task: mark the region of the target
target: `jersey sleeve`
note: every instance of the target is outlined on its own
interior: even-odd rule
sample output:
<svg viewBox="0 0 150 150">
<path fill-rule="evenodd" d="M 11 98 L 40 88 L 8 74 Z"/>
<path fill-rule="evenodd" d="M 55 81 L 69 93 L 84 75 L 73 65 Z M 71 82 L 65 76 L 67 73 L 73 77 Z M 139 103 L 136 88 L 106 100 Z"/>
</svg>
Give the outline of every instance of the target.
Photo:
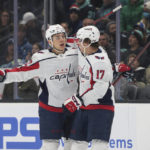
<svg viewBox="0 0 150 150">
<path fill-rule="evenodd" d="M 40 65 L 38 55 L 40 54 L 35 54 L 31 57 L 33 58 L 29 61 L 31 62 L 26 63 L 26 64 L 19 67 L 14 68 L 10 69 L 5 69 L 6 74 L 6 78 L 4 82 L 4 83 L 19 82 L 26 81 L 32 78 L 37 77 L 41 74 L 39 70 L 40 70 Z"/>
</svg>

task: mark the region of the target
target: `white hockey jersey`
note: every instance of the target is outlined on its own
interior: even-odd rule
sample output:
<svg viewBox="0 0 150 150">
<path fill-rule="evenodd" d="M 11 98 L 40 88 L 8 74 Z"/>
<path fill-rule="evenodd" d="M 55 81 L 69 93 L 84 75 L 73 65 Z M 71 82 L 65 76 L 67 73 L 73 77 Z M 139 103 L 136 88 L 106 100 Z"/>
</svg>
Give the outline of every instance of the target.
<svg viewBox="0 0 150 150">
<path fill-rule="evenodd" d="M 83 56 L 83 55 L 79 50 L 79 78 L 80 82 L 79 91 L 79 96 L 81 96 L 83 100 L 84 105 L 86 106 L 92 104 L 102 104 L 113 105 L 114 96 L 112 92 L 108 91 L 109 90 L 113 89 L 113 87 L 111 85 L 113 78 L 113 73 L 112 66 L 109 59 L 107 54 L 103 49 L 102 47 L 99 47 L 99 51 L 91 55 Z"/>
<path fill-rule="evenodd" d="M 4 82 L 5 83 L 17 82 L 26 81 L 31 78 L 38 77 L 39 79 L 40 84 L 39 99 L 44 104 L 56 107 L 61 107 L 65 100 L 72 96 L 76 92 L 77 88 L 77 82 L 76 80 L 78 75 L 77 72 L 78 57 L 77 53 L 78 53 L 77 49 L 72 48 L 68 47 L 65 52 L 64 54 L 57 55 L 53 53 L 49 50 L 43 50 L 33 55 L 32 58 L 31 62 L 26 64 L 26 65 L 12 69 L 6 69 L 7 74 L 6 79 Z"/>
</svg>

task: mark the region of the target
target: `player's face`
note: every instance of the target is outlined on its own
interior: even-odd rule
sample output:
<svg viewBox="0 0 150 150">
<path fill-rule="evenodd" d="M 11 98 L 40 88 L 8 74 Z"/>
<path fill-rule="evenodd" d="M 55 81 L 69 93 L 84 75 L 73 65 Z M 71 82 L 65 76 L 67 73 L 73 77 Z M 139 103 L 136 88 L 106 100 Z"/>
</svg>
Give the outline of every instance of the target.
<svg viewBox="0 0 150 150">
<path fill-rule="evenodd" d="M 52 40 L 53 44 L 53 47 L 59 50 L 60 51 L 64 51 L 66 46 L 67 38 L 66 40 L 66 35 L 63 33 L 58 33 L 60 34 L 53 35 L 52 39 L 53 41 Z"/>
</svg>

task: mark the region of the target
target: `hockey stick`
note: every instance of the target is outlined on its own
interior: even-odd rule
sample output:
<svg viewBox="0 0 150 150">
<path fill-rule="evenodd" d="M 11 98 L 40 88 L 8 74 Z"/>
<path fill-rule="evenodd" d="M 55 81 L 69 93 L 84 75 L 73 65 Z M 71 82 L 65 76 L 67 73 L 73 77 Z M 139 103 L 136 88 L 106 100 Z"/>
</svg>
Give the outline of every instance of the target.
<svg viewBox="0 0 150 150">
<path fill-rule="evenodd" d="M 123 5 L 120 5 L 115 8 L 113 10 L 102 17 L 94 21 L 94 25 L 98 22 L 104 19 L 110 15 L 114 13 L 123 7 L 121 6 Z"/>
<path fill-rule="evenodd" d="M 132 61 L 129 65 L 130 67 L 133 62 L 138 60 L 147 49 L 150 45 L 150 40 L 146 45 L 140 52 Z M 113 87 L 122 77 L 122 74 L 124 73 L 120 73 L 119 77 L 112 83 Z"/>
</svg>

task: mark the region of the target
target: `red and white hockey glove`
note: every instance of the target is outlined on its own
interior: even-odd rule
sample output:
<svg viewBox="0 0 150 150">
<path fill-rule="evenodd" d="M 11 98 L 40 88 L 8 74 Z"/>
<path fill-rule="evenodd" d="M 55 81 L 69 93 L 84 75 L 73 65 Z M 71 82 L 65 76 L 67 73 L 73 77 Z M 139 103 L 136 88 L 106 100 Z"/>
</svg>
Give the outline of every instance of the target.
<svg viewBox="0 0 150 150">
<path fill-rule="evenodd" d="M 126 72 L 131 70 L 131 69 L 128 65 L 120 63 L 115 63 L 114 66 L 114 70 L 117 72 Z"/>
<path fill-rule="evenodd" d="M 65 101 L 63 107 L 65 112 L 68 111 L 71 113 L 73 113 L 78 109 L 79 109 L 82 104 L 80 99 L 75 95 L 73 95 L 73 96 Z"/>
<path fill-rule="evenodd" d="M 6 72 L 4 70 L 0 70 L 0 82 L 3 82 L 5 80 L 6 76 Z"/>
</svg>

